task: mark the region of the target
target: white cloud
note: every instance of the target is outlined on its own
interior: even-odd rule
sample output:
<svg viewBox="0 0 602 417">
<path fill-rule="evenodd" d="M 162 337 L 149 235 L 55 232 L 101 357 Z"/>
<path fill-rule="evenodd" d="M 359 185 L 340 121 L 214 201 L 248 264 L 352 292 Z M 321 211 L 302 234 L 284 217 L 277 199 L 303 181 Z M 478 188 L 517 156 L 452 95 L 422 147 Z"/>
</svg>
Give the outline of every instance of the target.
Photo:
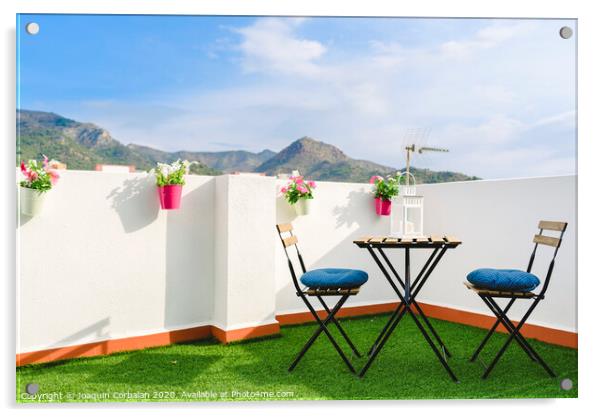
<svg viewBox="0 0 602 417">
<path fill-rule="evenodd" d="M 551 125 L 562 125 L 569 126 L 573 127 L 575 123 L 575 118 L 576 112 L 573 110 L 571 110 L 543 117 L 539 119 L 532 123 L 531 127 L 539 127 Z"/>
<path fill-rule="evenodd" d="M 462 58 L 481 50 L 493 48 L 510 39 L 527 35 L 532 30 L 533 26 L 530 22 L 520 21 L 515 23 L 500 22 L 494 23 L 477 31 L 476 35 L 468 39 L 462 40 L 450 40 L 442 43 L 440 49 L 445 57 Z"/>
<path fill-rule="evenodd" d="M 326 51 L 326 47 L 321 43 L 314 40 L 300 39 L 294 36 L 293 30 L 304 20 L 300 19 L 288 19 L 266 18 L 257 20 L 255 24 L 235 31 L 244 37 L 239 47 L 243 53 L 243 67 L 248 71 L 263 71 L 290 74 L 309 75 L 313 76 L 320 73 L 320 67 L 315 63 Z"/>
</svg>

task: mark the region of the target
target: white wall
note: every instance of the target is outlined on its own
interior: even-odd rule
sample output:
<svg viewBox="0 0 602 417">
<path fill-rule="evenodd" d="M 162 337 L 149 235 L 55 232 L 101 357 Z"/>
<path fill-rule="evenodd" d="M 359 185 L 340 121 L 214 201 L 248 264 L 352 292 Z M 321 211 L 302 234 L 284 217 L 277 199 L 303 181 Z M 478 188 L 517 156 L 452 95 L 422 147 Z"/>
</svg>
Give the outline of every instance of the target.
<svg viewBox="0 0 602 417">
<path fill-rule="evenodd" d="M 216 242 L 217 249 L 215 282 L 216 282 L 214 323 L 223 330 L 229 330 L 275 323 L 274 272 L 274 257 L 265 255 L 274 253 L 274 222 L 275 216 L 274 191 L 275 178 L 228 175 L 217 177 L 218 184 L 216 196 L 217 205 Z"/>
<path fill-rule="evenodd" d="M 65 171 L 58 185 L 49 192 L 42 214 L 32 219 L 22 218 L 18 233 L 18 353 L 209 324 L 226 330 L 274 322 L 274 315 L 305 310 L 295 295 L 284 254 L 273 225 L 292 220 L 308 267 L 345 267 L 366 269 L 371 279 L 349 306 L 395 301 L 394 294 L 365 250 L 357 248 L 351 241 L 361 235 L 387 235 L 389 228 L 389 218 L 375 216 L 369 185 L 319 182 L 312 214 L 298 218 L 282 198 L 276 198 L 279 182 L 272 178 L 228 175 L 217 177 L 188 176 L 180 211 L 160 211 L 154 183 L 144 174 Z M 478 312 L 487 312 L 476 297 L 461 285 L 468 271 L 480 266 L 525 268 L 532 247 L 530 243 L 539 219 L 568 220 L 569 224 L 548 295 L 530 321 L 559 329 L 576 331 L 576 229 L 575 206 L 576 176 L 561 177 L 441 184 L 420 186 L 418 191 L 425 195 L 425 228 L 428 233 L 453 234 L 465 242 L 457 249 L 448 252 L 421 294 L 421 301 Z M 424 259 L 424 252 L 413 257 L 414 271 Z M 398 266 L 403 261 L 401 251 L 393 257 Z M 541 263 L 535 271 L 543 274 Z"/>
<path fill-rule="evenodd" d="M 427 234 L 452 235 L 461 239 L 464 243 L 456 249 L 447 252 L 420 294 L 419 301 L 471 311 L 490 314 L 480 299 L 461 285 L 469 271 L 480 267 L 525 268 L 533 246 L 532 241 L 539 220 L 561 220 L 569 223 L 546 298 L 535 311 L 530 322 L 554 328 L 572 331 L 577 331 L 576 302 L 576 176 L 469 182 L 423 185 L 418 187 L 418 194 L 425 195 L 425 230 Z M 357 248 L 352 242 L 354 238 L 366 235 L 388 235 L 390 218 L 377 216 L 374 211 L 368 185 L 320 182 L 315 193 L 314 211 L 310 216 L 295 218 L 294 214 L 281 198 L 277 203 L 277 217 L 279 222 L 292 220 L 300 240 L 300 247 L 308 269 L 323 267 L 344 267 L 364 269 L 370 274 L 369 281 L 348 305 L 372 304 L 396 301 L 395 295 L 366 250 Z M 277 307 L 278 314 L 303 311 L 303 307 L 295 296 L 282 247 L 278 246 L 276 251 Z M 547 247 L 543 247 L 533 270 L 543 280 L 551 254 Z M 427 251 L 415 250 L 412 254 L 412 270 L 414 277 L 426 259 Z M 391 259 L 402 272 L 403 252 L 391 250 Z M 524 309 L 518 301 L 511 318 L 520 318 Z"/>
<path fill-rule="evenodd" d="M 425 217 L 425 229 L 427 233 L 447 232 L 460 238 L 464 243 L 457 249 L 446 255 L 439 268 L 433 275 L 431 285 L 426 285 L 421 297 L 426 302 L 480 312 L 488 312 L 480 299 L 458 284 L 470 270 L 483 267 L 526 269 L 533 246 L 532 237 L 539 232 L 537 225 L 539 220 L 567 221 L 568 225 L 556 262 L 550 285 L 545 298 L 536 309 L 528 322 L 569 331 L 577 332 L 577 239 L 576 196 L 577 176 L 552 177 L 425 185 L 419 188 L 426 200 Z M 553 253 L 553 248 L 541 245 L 532 271 L 543 281 Z M 520 319 L 529 303 L 517 301 L 510 315 L 511 319 Z"/>
<path fill-rule="evenodd" d="M 67 171 L 62 173 L 58 185 L 48 193 L 43 212 L 38 217 L 21 219 L 18 234 L 19 257 L 18 263 L 18 352 L 23 352 L 141 334 L 156 333 L 169 329 L 188 328 L 211 321 L 213 308 L 214 244 L 214 177 L 187 176 L 180 210 L 160 211 L 154 182 L 145 174 L 106 173 L 90 171 Z"/>
</svg>

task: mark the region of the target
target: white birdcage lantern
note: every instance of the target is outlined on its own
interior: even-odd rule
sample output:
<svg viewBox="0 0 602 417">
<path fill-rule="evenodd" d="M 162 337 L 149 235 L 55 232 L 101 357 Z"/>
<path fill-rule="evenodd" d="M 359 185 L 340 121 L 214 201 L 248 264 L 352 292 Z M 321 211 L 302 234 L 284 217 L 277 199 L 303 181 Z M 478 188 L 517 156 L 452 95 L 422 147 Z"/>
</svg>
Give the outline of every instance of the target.
<svg viewBox="0 0 602 417">
<path fill-rule="evenodd" d="M 392 202 L 391 219 L 391 235 L 395 237 L 424 237 L 423 228 L 424 224 L 423 217 L 423 197 L 416 195 L 416 185 L 414 176 L 410 173 L 406 173 L 406 183 L 401 188 L 401 195 L 394 198 Z"/>
</svg>

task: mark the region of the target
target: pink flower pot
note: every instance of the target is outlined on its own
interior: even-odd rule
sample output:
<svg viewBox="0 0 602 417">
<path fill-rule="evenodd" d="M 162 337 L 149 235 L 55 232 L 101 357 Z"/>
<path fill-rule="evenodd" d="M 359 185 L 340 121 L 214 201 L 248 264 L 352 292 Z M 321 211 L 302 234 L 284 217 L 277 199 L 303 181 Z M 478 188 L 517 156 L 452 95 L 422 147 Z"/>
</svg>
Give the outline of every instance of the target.
<svg viewBox="0 0 602 417">
<path fill-rule="evenodd" d="M 391 211 L 391 201 L 389 200 L 379 198 L 375 198 L 374 200 L 375 204 L 375 207 L 377 215 L 386 216 L 390 215 Z"/>
<path fill-rule="evenodd" d="M 165 210 L 179 209 L 180 205 L 182 190 L 182 185 L 167 185 L 165 186 L 159 186 L 157 187 L 161 208 Z"/>
</svg>

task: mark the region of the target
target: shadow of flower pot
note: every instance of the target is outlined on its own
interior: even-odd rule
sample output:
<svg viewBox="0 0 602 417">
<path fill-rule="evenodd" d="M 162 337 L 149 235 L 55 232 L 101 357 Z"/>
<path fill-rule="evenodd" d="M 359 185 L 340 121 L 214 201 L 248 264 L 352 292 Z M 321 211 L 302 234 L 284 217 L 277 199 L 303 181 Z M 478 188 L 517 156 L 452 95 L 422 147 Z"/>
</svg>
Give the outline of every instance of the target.
<svg viewBox="0 0 602 417">
<path fill-rule="evenodd" d="M 141 229 L 153 222 L 157 218 L 159 210 L 159 204 L 155 182 L 153 177 L 149 176 L 126 179 L 121 186 L 112 190 L 106 198 L 112 201 L 112 206 L 117 212 L 120 217 L 121 222 L 125 232 L 130 233 Z"/>
<path fill-rule="evenodd" d="M 362 219 L 366 220 L 366 211 L 374 212 L 374 205 L 372 193 L 365 191 L 350 191 L 347 197 L 345 204 L 337 205 L 333 210 L 333 214 L 336 218 L 337 222 L 336 224 L 337 228 L 343 226 L 349 227 L 356 225 L 364 226 L 364 224 L 359 225 Z M 374 220 L 370 217 L 370 221 L 376 220 L 381 216 L 374 216 Z"/>
</svg>

